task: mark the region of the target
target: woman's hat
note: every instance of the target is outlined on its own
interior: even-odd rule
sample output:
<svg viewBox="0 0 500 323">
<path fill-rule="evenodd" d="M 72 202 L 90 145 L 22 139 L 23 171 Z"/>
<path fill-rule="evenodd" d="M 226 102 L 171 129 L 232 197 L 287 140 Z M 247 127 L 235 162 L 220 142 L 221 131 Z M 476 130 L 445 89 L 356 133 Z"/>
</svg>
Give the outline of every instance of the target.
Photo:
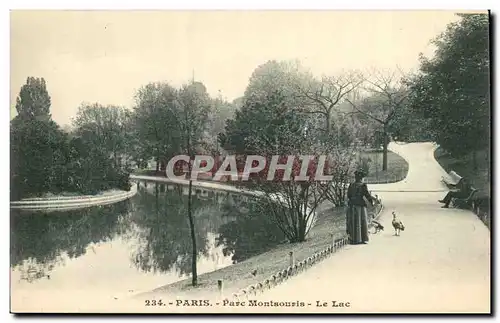
<svg viewBox="0 0 500 323">
<path fill-rule="evenodd" d="M 365 172 L 362 170 L 356 170 L 354 173 L 355 177 L 363 177 L 365 176 Z"/>
</svg>

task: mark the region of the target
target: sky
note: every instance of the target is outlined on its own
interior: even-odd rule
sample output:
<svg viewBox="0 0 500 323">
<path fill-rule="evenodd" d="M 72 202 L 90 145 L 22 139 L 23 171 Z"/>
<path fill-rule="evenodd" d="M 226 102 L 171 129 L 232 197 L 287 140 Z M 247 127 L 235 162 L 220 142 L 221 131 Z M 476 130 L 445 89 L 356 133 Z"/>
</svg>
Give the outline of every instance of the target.
<svg viewBox="0 0 500 323">
<path fill-rule="evenodd" d="M 53 119 L 61 125 L 68 125 L 82 102 L 120 105 L 132 108 L 137 89 L 150 82 L 165 81 L 177 86 L 194 79 L 204 83 L 211 95 L 221 94 L 229 100 L 242 96 L 254 69 L 269 60 L 299 60 L 316 75 L 335 75 L 349 69 L 391 69 L 397 66 L 406 71 L 418 69 L 418 54 L 432 55 L 433 49 L 430 40 L 446 29 L 447 24 L 458 19 L 454 12 L 448 11 L 11 11 L 11 91 L 11 117 L 15 116 L 15 100 L 28 76 L 45 78 L 52 101 L 51 111 Z"/>
</svg>

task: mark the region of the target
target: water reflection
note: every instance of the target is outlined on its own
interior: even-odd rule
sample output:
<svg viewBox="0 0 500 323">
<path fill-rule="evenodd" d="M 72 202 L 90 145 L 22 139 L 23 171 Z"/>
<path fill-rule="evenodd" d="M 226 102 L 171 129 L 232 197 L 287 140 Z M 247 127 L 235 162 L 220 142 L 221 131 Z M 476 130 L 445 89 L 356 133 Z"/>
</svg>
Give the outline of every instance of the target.
<svg viewBox="0 0 500 323">
<path fill-rule="evenodd" d="M 188 187 L 141 181 L 137 195 L 130 200 L 107 206 L 51 213 L 11 211 L 11 264 L 13 288 L 30 290 L 65 289 L 72 290 L 89 288 L 110 291 L 120 290 L 124 292 L 149 290 L 190 276 L 192 245 L 187 210 Z M 265 251 L 285 239 L 257 204 L 244 196 L 220 191 L 193 188 L 194 195 L 192 201 L 198 257 L 198 274 L 219 269 Z"/>
<path fill-rule="evenodd" d="M 240 262 L 251 257 L 269 250 L 278 244 L 283 242 L 287 239 L 284 234 L 266 213 L 266 211 L 256 203 L 247 203 L 243 206 L 236 204 L 226 203 L 222 209 L 225 216 L 234 216 L 234 221 L 222 225 L 219 229 L 219 235 L 217 244 L 223 246 L 224 255 L 232 255 L 232 259 L 234 263 Z"/>
<path fill-rule="evenodd" d="M 189 224 L 187 216 L 188 195 L 186 193 L 186 187 L 178 186 L 167 186 L 169 194 L 160 194 L 166 185 L 152 185 L 154 194 L 140 193 L 134 201 L 135 208 L 132 217 L 132 221 L 136 227 L 137 246 L 133 253 L 132 260 L 137 267 L 145 271 L 165 272 L 173 269 L 181 275 L 190 275 L 191 268 L 192 242 Z M 192 210 L 195 223 L 195 232 L 198 257 L 210 257 L 210 251 L 215 252 L 213 244 L 214 236 L 220 226 L 230 220 L 220 216 L 219 200 L 215 199 L 207 200 L 200 190 L 198 192 L 193 188 L 194 193 L 198 193 L 192 197 Z"/>
<path fill-rule="evenodd" d="M 108 206 L 83 209 L 76 212 L 53 212 L 49 213 L 37 212 L 25 212 L 11 209 L 11 251 L 10 256 L 11 266 L 18 267 L 22 279 L 30 282 L 43 277 L 50 278 L 50 271 L 63 260 L 63 256 L 70 258 L 77 258 L 85 255 L 89 245 L 111 240 L 124 229 L 120 219 L 129 209 L 129 200 Z"/>
</svg>

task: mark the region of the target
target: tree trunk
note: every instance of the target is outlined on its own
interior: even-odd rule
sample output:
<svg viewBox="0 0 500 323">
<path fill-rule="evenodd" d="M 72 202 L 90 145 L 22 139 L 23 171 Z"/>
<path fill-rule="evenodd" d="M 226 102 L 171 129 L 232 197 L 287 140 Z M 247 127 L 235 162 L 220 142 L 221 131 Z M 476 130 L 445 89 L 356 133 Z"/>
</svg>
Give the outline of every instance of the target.
<svg viewBox="0 0 500 323">
<path fill-rule="evenodd" d="M 477 150 L 474 149 L 472 153 L 473 165 L 473 170 L 476 171 L 478 170 L 477 153 Z"/>
<path fill-rule="evenodd" d="M 305 220 L 305 214 L 299 214 L 298 229 L 297 242 L 304 242 L 305 240 L 305 235 L 307 228 L 307 223 Z"/>
<path fill-rule="evenodd" d="M 191 266 L 192 270 L 192 286 L 197 286 L 197 250 L 195 230 L 195 226 L 193 217 L 192 212 L 192 177 L 191 179 L 192 171 L 192 165 L 191 160 L 192 156 L 191 145 L 191 140 L 190 136 L 191 132 L 189 129 L 187 136 L 187 149 L 189 157 L 188 170 L 189 181 L 188 198 L 188 208 L 187 210 L 190 227 L 190 232 L 192 243 L 192 262 Z M 188 125 L 187 114 L 186 116 L 186 122 Z"/>
<path fill-rule="evenodd" d="M 487 178 L 489 179 L 491 178 L 490 169 L 490 155 L 489 157 L 490 152 L 489 145 L 486 149 L 485 156 L 487 171 Z"/>
<path fill-rule="evenodd" d="M 160 151 L 157 147 L 156 149 L 156 172 L 158 173 L 160 169 Z"/>
<path fill-rule="evenodd" d="M 159 216 L 159 188 L 159 184 L 157 183 L 155 183 L 155 199 L 156 209 L 156 213 L 157 219 Z"/>
<path fill-rule="evenodd" d="M 330 113 L 327 113 L 326 116 L 325 120 L 326 124 L 326 139 L 328 139 L 330 135 L 331 129 L 331 118 Z"/>
<path fill-rule="evenodd" d="M 191 169 L 190 165 L 189 179 L 188 202 L 188 215 L 190 227 L 190 231 L 192 243 L 192 262 L 191 266 L 192 270 L 192 286 L 197 286 L 197 249 L 195 232 L 194 221 L 192 214 L 192 190 Z"/>
<path fill-rule="evenodd" d="M 387 168 L 388 159 L 387 154 L 388 156 L 388 146 L 389 140 L 387 130 L 385 126 L 384 125 L 383 136 L 383 152 L 382 171 L 387 171 L 388 166 Z"/>
</svg>

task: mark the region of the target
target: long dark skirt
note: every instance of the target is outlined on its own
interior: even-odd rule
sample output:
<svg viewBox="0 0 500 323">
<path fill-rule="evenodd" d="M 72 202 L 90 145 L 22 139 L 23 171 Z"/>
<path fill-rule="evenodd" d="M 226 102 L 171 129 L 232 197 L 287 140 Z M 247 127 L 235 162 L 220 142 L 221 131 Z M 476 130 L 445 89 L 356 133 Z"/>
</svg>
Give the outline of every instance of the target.
<svg viewBox="0 0 500 323">
<path fill-rule="evenodd" d="M 347 211 L 346 218 L 346 222 L 347 232 L 350 236 L 349 243 L 352 244 L 357 244 L 369 241 L 368 233 L 367 212 L 366 207 L 360 206 L 348 206 Z"/>
</svg>

